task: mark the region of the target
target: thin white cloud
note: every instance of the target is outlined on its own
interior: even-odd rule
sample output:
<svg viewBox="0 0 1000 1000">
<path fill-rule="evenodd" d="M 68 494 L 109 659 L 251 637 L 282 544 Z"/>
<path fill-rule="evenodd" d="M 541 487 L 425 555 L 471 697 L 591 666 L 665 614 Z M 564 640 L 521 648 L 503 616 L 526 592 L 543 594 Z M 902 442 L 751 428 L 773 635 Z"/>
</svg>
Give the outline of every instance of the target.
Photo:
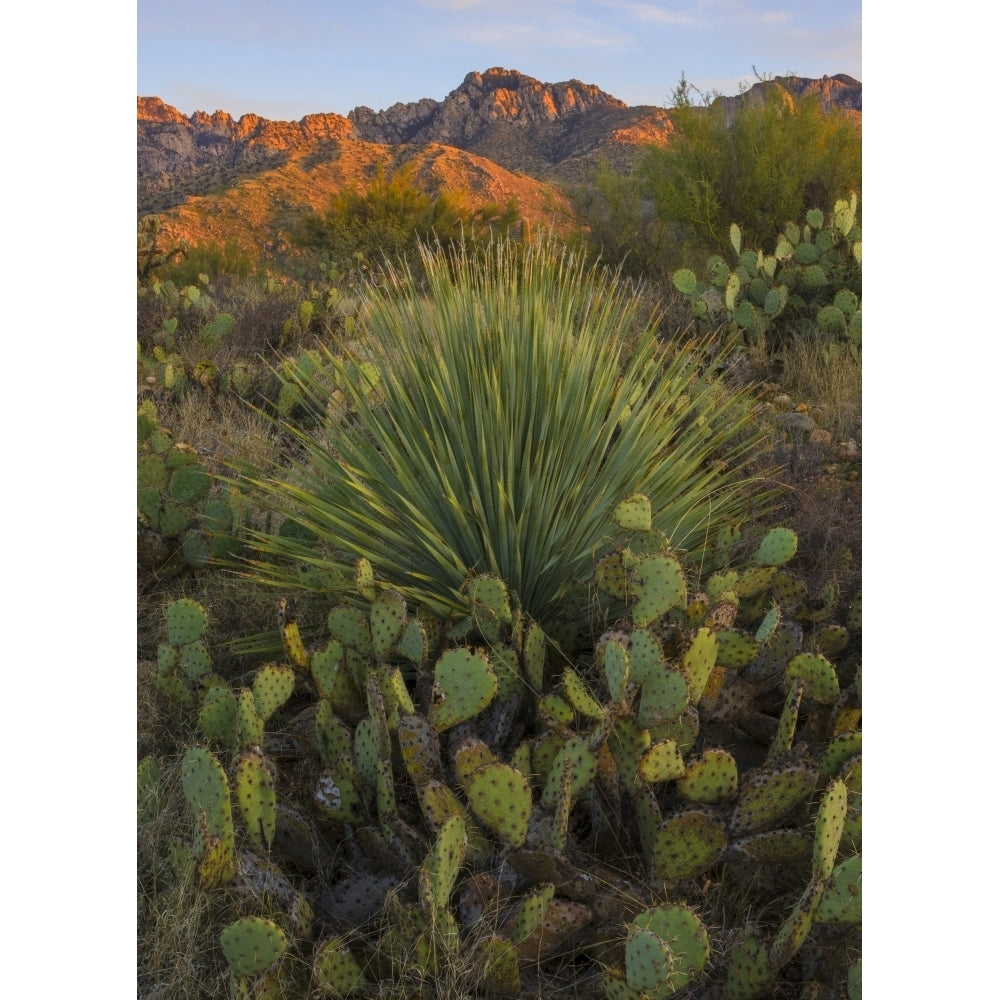
<svg viewBox="0 0 1000 1000">
<path fill-rule="evenodd" d="M 700 19 L 692 15 L 688 9 L 669 9 L 662 5 L 638 2 L 631 0 L 608 0 L 601 5 L 619 11 L 628 18 L 644 23 L 675 26 L 688 26 L 700 24 Z"/>
</svg>

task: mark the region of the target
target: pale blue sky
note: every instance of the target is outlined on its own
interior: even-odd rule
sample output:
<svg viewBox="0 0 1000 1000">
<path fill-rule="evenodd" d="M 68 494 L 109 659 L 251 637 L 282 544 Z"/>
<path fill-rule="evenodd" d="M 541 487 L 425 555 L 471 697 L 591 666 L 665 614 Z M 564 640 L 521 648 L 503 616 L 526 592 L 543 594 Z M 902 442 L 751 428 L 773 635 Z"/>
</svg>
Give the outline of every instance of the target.
<svg viewBox="0 0 1000 1000">
<path fill-rule="evenodd" d="M 682 70 L 697 88 L 736 94 L 741 81 L 753 82 L 753 69 L 775 76 L 790 71 L 809 78 L 844 73 L 861 79 L 861 0 L 826 0 L 822 3 L 779 0 L 690 0 L 679 2 L 637 2 L 630 0 L 306 0 L 138 0 L 138 95 L 159 97 L 183 112 L 224 110 L 237 117 L 250 111 L 272 119 L 296 120 L 312 112 L 346 113 L 360 104 L 380 109 L 428 97 L 439 101 L 461 84 L 466 73 L 503 65 L 548 83 L 576 79 L 599 87 L 631 105 L 666 105 Z"/>
</svg>

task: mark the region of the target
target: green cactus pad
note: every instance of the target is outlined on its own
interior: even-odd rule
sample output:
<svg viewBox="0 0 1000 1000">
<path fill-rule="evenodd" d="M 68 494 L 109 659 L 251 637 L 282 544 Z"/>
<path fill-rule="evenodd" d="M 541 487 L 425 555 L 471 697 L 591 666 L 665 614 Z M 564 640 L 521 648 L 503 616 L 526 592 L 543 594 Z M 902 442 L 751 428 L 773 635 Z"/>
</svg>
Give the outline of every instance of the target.
<svg viewBox="0 0 1000 1000">
<path fill-rule="evenodd" d="M 647 677 L 653 673 L 661 671 L 665 663 L 662 647 L 654 634 L 647 629 L 635 629 L 628 639 L 628 654 L 630 681 L 636 684 L 644 684 Z"/>
<path fill-rule="evenodd" d="M 513 619 L 506 586 L 500 578 L 492 575 L 480 575 L 469 580 L 464 589 L 475 615 L 477 606 L 487 609 L 492 612 L 501 623 L 509 625 Z"/>
<path fill-rule="evenodd" d="M 815 923 L 861 924 L 862 915 L 862 856 L 856 854 L 837 865 L 826 885 L 822 898 L 814 916 Z"/>
<path fill-rule="evenodd" d="M 604 712 L 600 704 L 593 698 L 579 674 L 568 666 L 563 675 L 563 684 L 567 699 L 574 709 L 583 716 L 593 719 L 603 719 Z"/>
<path fill-rule="evenodd" d="M 617 505 L 613 512 L 613 518 L 620 528 L 626 531 L 649 531 L 652 526 L 652 510 L 649 498 L 643 494 L 635 494 Z"/>
<path fill-rule="evenodd" d="M 207 739 L 232 747 L 238 743 L 237 714 L 237 699 L 228 686 L 218 686 L 212 688 L 207 694 L 199 712 L 199 724 Z"/>
<path fill-rule="evenodd" d="M 371 562 L 366 558 L 362 557 L 355 562 L 354 579 L 354 587 L 357 593 L 365 600 L 371 602 L 375 601 L 377 593 L 375 585 L 374 572 Z"/>
<path fill-rule="evenodd" d="M 688 753 L 694 744 L 700 730 L 700 720 L 698 711 L 690 704 L 681 714 L 665 723 L 650 729 L 650 735 L 654 742 L 670 739 L 675 741 L 682 755 Z"/>
<path fill-rule="evenodd" d="M 690 702 L 695 705 L 700 699 L 716 662 L 718 647 L 717 635 L 708 628 L 700 628 L 682 658 L 682 669 L 687 679 Z"/>
<path fill-rule="evenodd" d="M 862 742 L 862 734 L 858 730 L 841 734 L 830 741 L 820 761 L 820 769 L 823 774 L 830 775 L 838 774 L 845 762 L 861 752 Z"/>
<path fill-rule="evenodd" d="M 165 677 L 171 674 L 177 666 L 179 661 L 180 651 L 178 647 L 172 646 L 165 643 L 159 643 L 157 653 L 157 668 L 158 676 Z"/>
<path fill-rule="evenodd" d="M 180 646 L 202 639 L 208 625 L 208 618 L 203 608 L 194 600 L 187 598 L 181 598 L 170 605 L 166 610 L 167 640 L 171 645 Z"/>
<path fill-rule="evenodd" d="M 630 989 L 643 993 L 663 986 L 668 981 L 672 965 L 672 955 L 670 947 L 660 938 L 651 931 L 633 927 L 630 931 L 626 941 L 625 952 L 627 982 Z"/>
<path fill-rule="evenodd" d="M 563 773 L 563 761 L 567 759 L 570 763 L 571 779 L 571 796 L 574 801 L 591 782 L 596 772 L 597 762 L 596 754 L 588 745 L 587 739 L 583 737 L 574 737 L 567 741 L 556 757 L 549 772 L 540 800 L 542 807 L 550 811 L 554 810 L 558 802 Z"/>
<path fill-rule="evenodd" d="M 471 949 L 471 966 L 480 971 L 484 989 L 487 994 L 496 997 L 517 997 L 521 992 L 520 962 L 516 951 L 510 942 L 499 935 L 492 934 L 476 940 Z"/>
<path fill-rule="evenodd" d="M 543 920 L 547 909 L 554 898 L 555 888 L 553 884 L 546 884 L 535 889 L 523 900 L 512 923 L 510 938 L 515 946 L 523 944 L 536 930 Z"/>
<path fill-rule="evenodd" d="M 476 771 L 485 766 L 496 762 L 496 757 L 484 741 L 474 736 L 465 736 L 453 751 L 455 775 L 460 785 L 465 788 Z"/>
<path fill-rule="evenodd" d="M 814 915 L 823 895 L 825 886 L 824 882 L 812 881 L 807 886 L 792 912 L 782 925 L 768 951 L 768 963 L 772 970 L 781 969 L 797 954 L 812 928 Z"/>
<path fill-rule="evenodd" d="M 749 633 L 733 629 L 723 629 L 716 633 L 717 643 L 716 664 L 727 669 L 737 669 L 748 666 L 756 659 L 760 651 L 760 645 Z"/>
<path fill-rule="evenodd" d="M 209 652 L 203 641 L 197 640 L 180 647 L 177 665 L 189 680 L 194 681 L 211 673 L 211 661 Z"/>
<path fill-rule="evenodd" d="M 663 1000 L 685 988 L 696 974 L 705 967 L 710 953 L 708 932 L 699 917 L 687 905 L 653 907 L 637 915 L 630 927 L 626 945 L 626 977 L 630 987 L 648 992 L 657 1000 Z M 643 935 L 652 936 L 651 941 Z"/>
<path fill-rule="evenodd" d="M 234 778 L 234 787 L 237 803 L 252 844 L 260 851 L 269 850 L 274 839 L 277 819 L 277 803 L 274 780 L 262 756 L 254 751 L 241 756 L 236 763 Z"/>
<path fill-rule="evenodd" d="M 686 603 L 686 584 L 681 565 L 675 557 L 663 553 L 642 558 L 635 567 L 632 590 L 635 600 L 630 612 L 633 622 L 640 627 L 650 624 L 672 608 Z"/>
<path fill-rule="evenodd" d="M 621 553 L 613 552 L 598 561 L 595 572 L 596 585 L 601 592 L 620 600 L 626 599 L 630 592 L 630 582 L 631 574 L 624 568 Z"/>
<path fill-rule="evenodd" d="M 710 803 L 721 802 L 736 796 L 738 787 L 738 770 L 736 761 L 729 753 L 721 749 L 709 749 L 699 759 L 688 762 L 685 772 L 677 781 L 677 788 L 688 801 L 700 803 Z"/>
<path fill-rule="evenodd" d="M 312 970 L 314 985 L 336 997 L 347 997 L 365 987 L 368 983 L 365 974 L 342 937 L 332 937 L 324 940 L 318 945 L 314 954 Z"/>
<path fill-rule="evenodd" d="M 807 833 L 797 829 L 779 829 L 750 835 L 733 841 L 729 847 L 729 854 L 736 859 L 770 864 L 799 862 L 809 859 L 813 853 L 814 841 Z"/>
<path fill-rule="evenodd" d="M 423 623 L 418 620 L 414 619 L 408 623 L 399 639 L 397 646 L 398 654 L 408 659 L 413 663 L 419 666 L 424 664 L 429 654 L 429 643 L 427 633 Z"/>
<path fill-rule="evenodd" d="M 715 604 L 723 598 L 727 593 L 734 592 L 740 573 L 734 569 L 725 572 L 713 574 L 709 579 L 706 585 L 706 593 L 711 604 Z"/>
<path fill-rule="evenodd" d="M 338 822 L 352 824 L 361 823 L 365 818 L 365 810 L 362 798 L 358 788 L 360 778 L 352 761 L 346 756 L 338 760 L 333 768 L 325 770 L 321 773 L 314 791 L 313 800 L 324 815 Z"/>
<path fill-rule="evenodd" d="M 440 779 L 442 772 L 442 765 L 438 733 L 422 715 L 414 714 L 402 715 L 396 732 L 404 765 L 415 785 L 419 788 L 432 779 Z"/>
<path fill-rule="evenodd" d="M 442 732 L 475 716 L 489 705 L 497 690 L 498 684 L 497 678 L 485 654 L 466 648 L 457 648 L 446 651 L 435 667 L 428 718 L 438 732 Z"/>
<path fill-rule="evenodd" d="M 709 811 L 695 809 L 676 814 L 665 819 L 655 835 L 651 851 L 652 870 L 656 878 L 664 880 L 687 878 L 692 878 L 702 873 L 716 861 L 727 845 L 727 836 L 724 822 Z"/>
<path fill-rule="evenodd" d="M 487 828 L 495 833 L 507 844 L 516 848 L 524 844 L 528 831 L 532 802 L 530 785 L 526 777 L 514 768 L 496 761 L 479 768 L 471 777 L 466 788 L 466 795 L 473 813 Z"/>
<path fill-rule="evenodd" d="M 819 653 L 826 657 L 834 657 L 846 647 L 850 638 L 847 628 L 841 625 L 831 624 L 817 629 L 813 636 L 813 640 Z"/>
<path fill-rule="evenodd" d="M 253 696 L 258 715 L 266 722 L 290 697 L 294 688 L 295 676 L 293 669 L 286 665 L 268 664 L 258 669 L 253 682 Z"/>
<path fill-rule="evenodd" d="M 736 596 L 742 600 L 754 597 L 763 594 L 771 586 L 778 569 L 773 566 L 758 566 L 746 570 L 741 573 L 733 589 Z"/>
<path fill-rule="evenodd" d="M 468 839 L 464 821 L 461 816 L 455 815 L 447 819 L 441 827 L 433 846 L 423 863 L 423 871 L 427 874 L 430 893 L 430 898 L 423 901 L 430 912 L 439 913 L 447 910 L 450 897 L 468 849 Z"/>
<path fill-rule="evenodd" d="M 688 686 L 684 675 L 677 670 L 665 666 L 660 669 L 651 671 L 643 682 L 640 700 L 636 718 L 641 727 L 650 729 L 673 720 L 684 711 L 688 704 Z"/>
<path fill-rule="evenodd" d="M 803 764 L 790 764 L 780 770 L 754 775 L 743 787 L 730 820 L 730 830 L 736 835 L 756 832 L 776 824 L 809 796 L 816 785 L 817 772 Z"/>
<path fill-rule="evenodd" d="M 169 492 L 172 499 L 179 503 L 192 503 L 203 498 L 208 492 L 211 485 L 211 479 L 205 469 L 196 464 L 187 464 L 175 470 L 170 477 Z"/>
<path fill-rule="evenodd" d="M 139 459 L 137 465 L 137 483 L 139 487 L 152 488 L 159 490 L 166 487 L 168 480 L 168 472 L 163 458 L 158 455 L 146 455 Z"/>
<path fill-rule="evenodd" d="M 780 620 L 780 606 L 774 606 L 765 616 L 754 636 L 755 641 L 762 644 L 772 638 Z"/>
<path fill-rule="evenodd" d="M 654 783 L 678 779 L 685 775 L 685 764 L 674 740 L 665 740 L 651 746 L 638 760 L 634 770 L 640 780 L 649 783 Z M 644 734 L 648 743 L 648 731 L 640 730 Z"/>
<path fill-rule="evenodd" d="M 345 659 L 344 649 L 337 640 L 331 640 L 327 646 L 313 654 L 310 660 L 310 671 L 320 697 L 329 701 L 335 709 L 350 717 L 361 715 L 366 710 L 366 705 L 355 685 Z"/>
<path fill-rule="evenodd" d="M 651 746 L 649 731 L 641 727 L 631 718 L 623 717 L 615 723 L 608 740 L 608 747 L 626 786 L 630 786 L 637 778 L 638 763 Z M 669 750 L 660 752 L 669 758 Z"/>
<path fill-rule="evenodd" d="M 801 678 L 805 685 L 805 695 L 820 704 L 829 705 L 836 702 L 840 694 L 839 684 L 836 672 L 832 664 L 823 656 L 817 653 L 801 653 L 790 661 L 785 670 L 786 678 L 790 683 L 797 678 Z"/>
<path fill-rule="evenodd" d="M 522 652 L 522 665 L 525 679 L 530 687 L 536 694 L 540 694 L 544 685 L 544 675 L 546 639 L 544 630 L 537 623 L 532 623 L 525 634 Z"/>
<path fill-rule="evenodd" d="M 253 691 L 248 688 L 241 688 L 237 694 L 237 720 L 240 746 L 263 744 L 265 724 L 264 720 L 257 711 L 256 702 Z"/>
<path fill-rule="evenodd" d="M 822 881 L 830 878 L 834 868 L 847 814 L 848 793 L 845 783 L 839 779 L 834 779 L 822 797 L 816 821 L 813 860 L 813 879 Z"/>
<path fill-rule="evenodd" d="M 729 953 L 726 981 L 723 994 L 724 1000 L 756 1000 L 771 994 L 774 976 L 767 960 L 767 949 L 760 937 L 752 928 L 740 932 Z"/>
<path fill-rule="evenodd" d="M 624 646 L 619 642 L 613 639 L 605 642 L 601 649 L 601 654 L 606 682 L 612 701 L 619 704 L 624 701 L 627 686 L 629 679 L 629 658 Z"/>
<path fill-rule="evenodd" d="M 384 660 L 391 656 L 403 629 L 407 614 L 405 598 L 397 590 L 384 590 L 379 593 L 372 604 L 370 614 L 370 630 L 372 649 L 377 659 Z"/>
<path fill-rule="evenodd" d="M 333 706 L 323 699 L 317 706 L 314 729 L 321 760 L 328 765 L 342 756 L 353 756 L 353 743 L 351 730 L 335 713 Z"/>
<path fill-rule="evenodd" d="M 339 641 L 346 649 L 354 649 L 366 657 L 371 651 L 371 638 L 369 622 L 368 618 L 355 609 L 347 607 L 337 607 L 330 612 L 327 622 L 327 626 L 331 636 Z"/>
<path fill-rule="evenodd" d="M 259 917 L 249 917 L 238 920 L 224 929 L 221 935 L 222 949 L 234 976 L 240 977 L 251 976 L 266 969 L 277 961 L 285 952 L 287 945 L 285 934 L 275 922 Z"/>
<path fill-rule="evenodd" d="M 798 724 L 798 717 L 804 690 L 804 682 L 798 679 L 793 681 L 788 691 L 776 731 L 769 750 L 768 759 L 772 760 L 791 749 L 793 743 L 795 731 Z"/>
</svg>

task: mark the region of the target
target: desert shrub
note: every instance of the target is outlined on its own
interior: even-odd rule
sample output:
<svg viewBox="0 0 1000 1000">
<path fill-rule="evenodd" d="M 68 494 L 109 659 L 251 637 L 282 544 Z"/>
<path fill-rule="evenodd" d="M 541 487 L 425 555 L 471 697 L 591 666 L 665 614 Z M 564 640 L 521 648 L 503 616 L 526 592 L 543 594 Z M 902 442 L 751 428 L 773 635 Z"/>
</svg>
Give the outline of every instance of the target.
<svg viewBox="0 0 1000 1000">
<path fill-rule="evenodd" d="M 380 165 L 365 191 L 355 187 L 344 188 L 333 195 L 326 210 L 305 215 L 296 238 L 299 244 L 327 254 L 335 262 L 348 266 L 360 259 L 378 267 L 383 259 L 418 258 L 417 248 L 421 241 L 447 243 L 464 239 L 472 240 L 476 234 L 488 237 L 491 231 L 503 235 L 521 219 L 514 201 L 504 206 L 491 202 L 474 209 L 463 191 L 445 190 L 433 195 L 424 190 L 415 179 L 413 168 L 405 166 L 387 174 Z"/>
<path fill-rule="evenodd" d="M 729 226 L 735 222 L 742 230 L 745 245 L 760 246 L 789 221 L 800 219 L 808 209 L 830 210 L 837 199 L 861 190 L 861 129 L 838 109 L 824 110 L 817 96 L 795 100 L 774 81 L 765 87 L 763 102 L 747 96 L 732 112 L 720 98 L 700 107 L 691 100 L 692 89 L 683 78 L 674 95 L 674 135 L 666 146 L 649 146 L 629 174 L 601 166 L 573 197 L 578 211 L 605 259 L 658 279 L 686 261 L 701 255 L 725 253 L 729 243 Z"/>
<path fill-rule="evenodd" d="M 179 286 L 197 284 L 203 274 L 211 281 L 220 276 L 241 279 L 248 279 L 258 271 L 259 262 L 255 255 L 241 246 L 237 240 L 230 239 L 223 242 L 213 241 L 188 246 L 183 260 L 177 260 L 164 265 L 158 273 L 163 280 L 168 280 Z"/>
<path fill-rule="evenodd" d="M 697 247 L 708 252 L 723 252 L 728 244 L 730 223 L 740 225 L 746 245 L 759 246 L 791 220 L 800 219 L 808 208 L 831 209 L 835 200 L 861 188 L 861 137 L 859 127 L 838 109 L 824 110 L 817 95 L 795 99 L 776 82 L 765 83 L 762 101 L 745 94 L 733 112 L 718 97 L 707 107 L 696 106 L 680 86 L 675 93 L 674 123 L 677 137 L 664 147 L 650 147 L 636 168 L 643 188 L 660 220 L 678 225 L 684 237 Z"/>
<path fill-rule="evenodd" d="M 656 337 L 654 316 L 635 337 L 637 300 L 617 277 L 545 241 L 518 248 L 506 241 L 494 243 L 489 263 L 462 251 L 420 250 L 427 293 L 411 272 L 391 267 L 380 287 L 367 290 L 359 358 L 352 360 L 322 352 L 299 372 L 293 388 L 313 418 L 295 430 L 299 457 L 285 468 L 236 467 L 257 489 L 256 502 L 288 517 L 306 531 L 257 536 L 260 575 L 285 587 L 302 586 L 301 566 L 350 572 L 362 555 L 412 602 L 445 617 L 460 603 L 461 588 L 470 573 L 493 573 L 504 581 L 523 609 L 540 620 L 550 620 L 590 582 L 604 545 L 610 507 L 636 491 L 650 495 L 655 526 L 677 547 L 699 552 L 712 545 L 717 532 L 742 520 L 759 500 L 740 478 L 754 441 L 747 398 L 726 392 L 704 366 L 699 342 L 668 350 Z M 585 604 L 572 611 L 577 620 L 587 616 Z"/>
</svg>

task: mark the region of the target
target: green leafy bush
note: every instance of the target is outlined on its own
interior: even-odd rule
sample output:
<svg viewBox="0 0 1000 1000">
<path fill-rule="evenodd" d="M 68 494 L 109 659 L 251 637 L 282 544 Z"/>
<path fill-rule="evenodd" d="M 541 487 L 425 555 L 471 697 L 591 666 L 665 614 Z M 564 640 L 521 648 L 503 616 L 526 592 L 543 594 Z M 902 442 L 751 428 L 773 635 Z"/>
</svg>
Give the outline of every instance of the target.
<svg viewBox="0 0 1000 1000">
<path fill-rule="evenodd" d="M 639 323 L 636 299 L 621 280 L 546 241 L 522 247 L 498 241 L 485 256 L 421 249 L 427 295 L 410 272 L 391 268 L 380 288 L 368 291 L 358 377 L 340 385 L 353 417 L 344 421 L 319 366 L 297 367 L 296 396 L 315 419 L 288 429 L 296 436 L 299 457 L 284 469 L 239 468 L 242 476 L 257 485 L 259 503 L 296 520 L 321 540 L 316 546 L 278 534 L 260 534 L 258 573 L 283 586 L 296 586 L 301 574 L 279 565 L 349 568 L 362 555 L 411 601 L 442 617 L 461 605 L 462 585 L 472 573 L 494 573 L 510 588 L 521 608 L 542 621 L 558 618 L 561 606 L 592 583 L 596 560 L 606 552 L 608 512 L 620 497 L 642 492 L 651 498 L 653 523 L 676 547 L 702 552 L 718 533 L 762 501 L 740 480 L 755 443 L 747 397 L 726 392 L 703 364 L 702 345 L 694 341 L 677 350 L 657 340 L 654 321 Z M 380 375 L 376 392 L 363 363 L 372 362 Z M 573 616 L 587 615 L 585 604 L 574 603 Z M 343 363 L 327 353 L 332 368 Z"/>
<path fill-rule="evenodd" d="M 491 202 L 474 209 L 463 191 L 443 190 L 432 196 L 417 183 L 412 166 L 404 166 L 387 175 L 381 165 L 365 191 L 350 186 L 334 193 L 325 212 L 308 214 L 301 224 L 297 239 L 301 245 L 327 253 L 334 262 L 350 262 L 361 258 L 378 265 L 385 256 L 394 261 L 401 257 L 415 258 L 419 242 L 471 240 L 476 232 L 487 237 L 491 231 L 503 235 L 520 221 L 519 209 L 513 201 L 504 206 Z"/>
<path fill-rule="evenodd" d="M 746 246 L 761 246 L 790 219 L 799 219 L 813 206 L 829 212 L 835 201 L 861 189 L 861 132 L 855 122 L 838 109 L 824 110 L 817 96 L 794 99 L 776 80 L 765 84 L 763 101 L 746 94 L 734 110 L 718 97 L 709 106 L 695 106 L 684 80 L 675 92 L 672 115 L 675 132 L 666 146 L 649 146 L 630 175 L 604 167 L 576 197 L 577 207 L 589 228 L 591 239 L 611 262 L 623 261 L 636 272 L 661 277 L 690 254 L 726 254 L 731 222 L 739 225 Z"/>
</svg>

